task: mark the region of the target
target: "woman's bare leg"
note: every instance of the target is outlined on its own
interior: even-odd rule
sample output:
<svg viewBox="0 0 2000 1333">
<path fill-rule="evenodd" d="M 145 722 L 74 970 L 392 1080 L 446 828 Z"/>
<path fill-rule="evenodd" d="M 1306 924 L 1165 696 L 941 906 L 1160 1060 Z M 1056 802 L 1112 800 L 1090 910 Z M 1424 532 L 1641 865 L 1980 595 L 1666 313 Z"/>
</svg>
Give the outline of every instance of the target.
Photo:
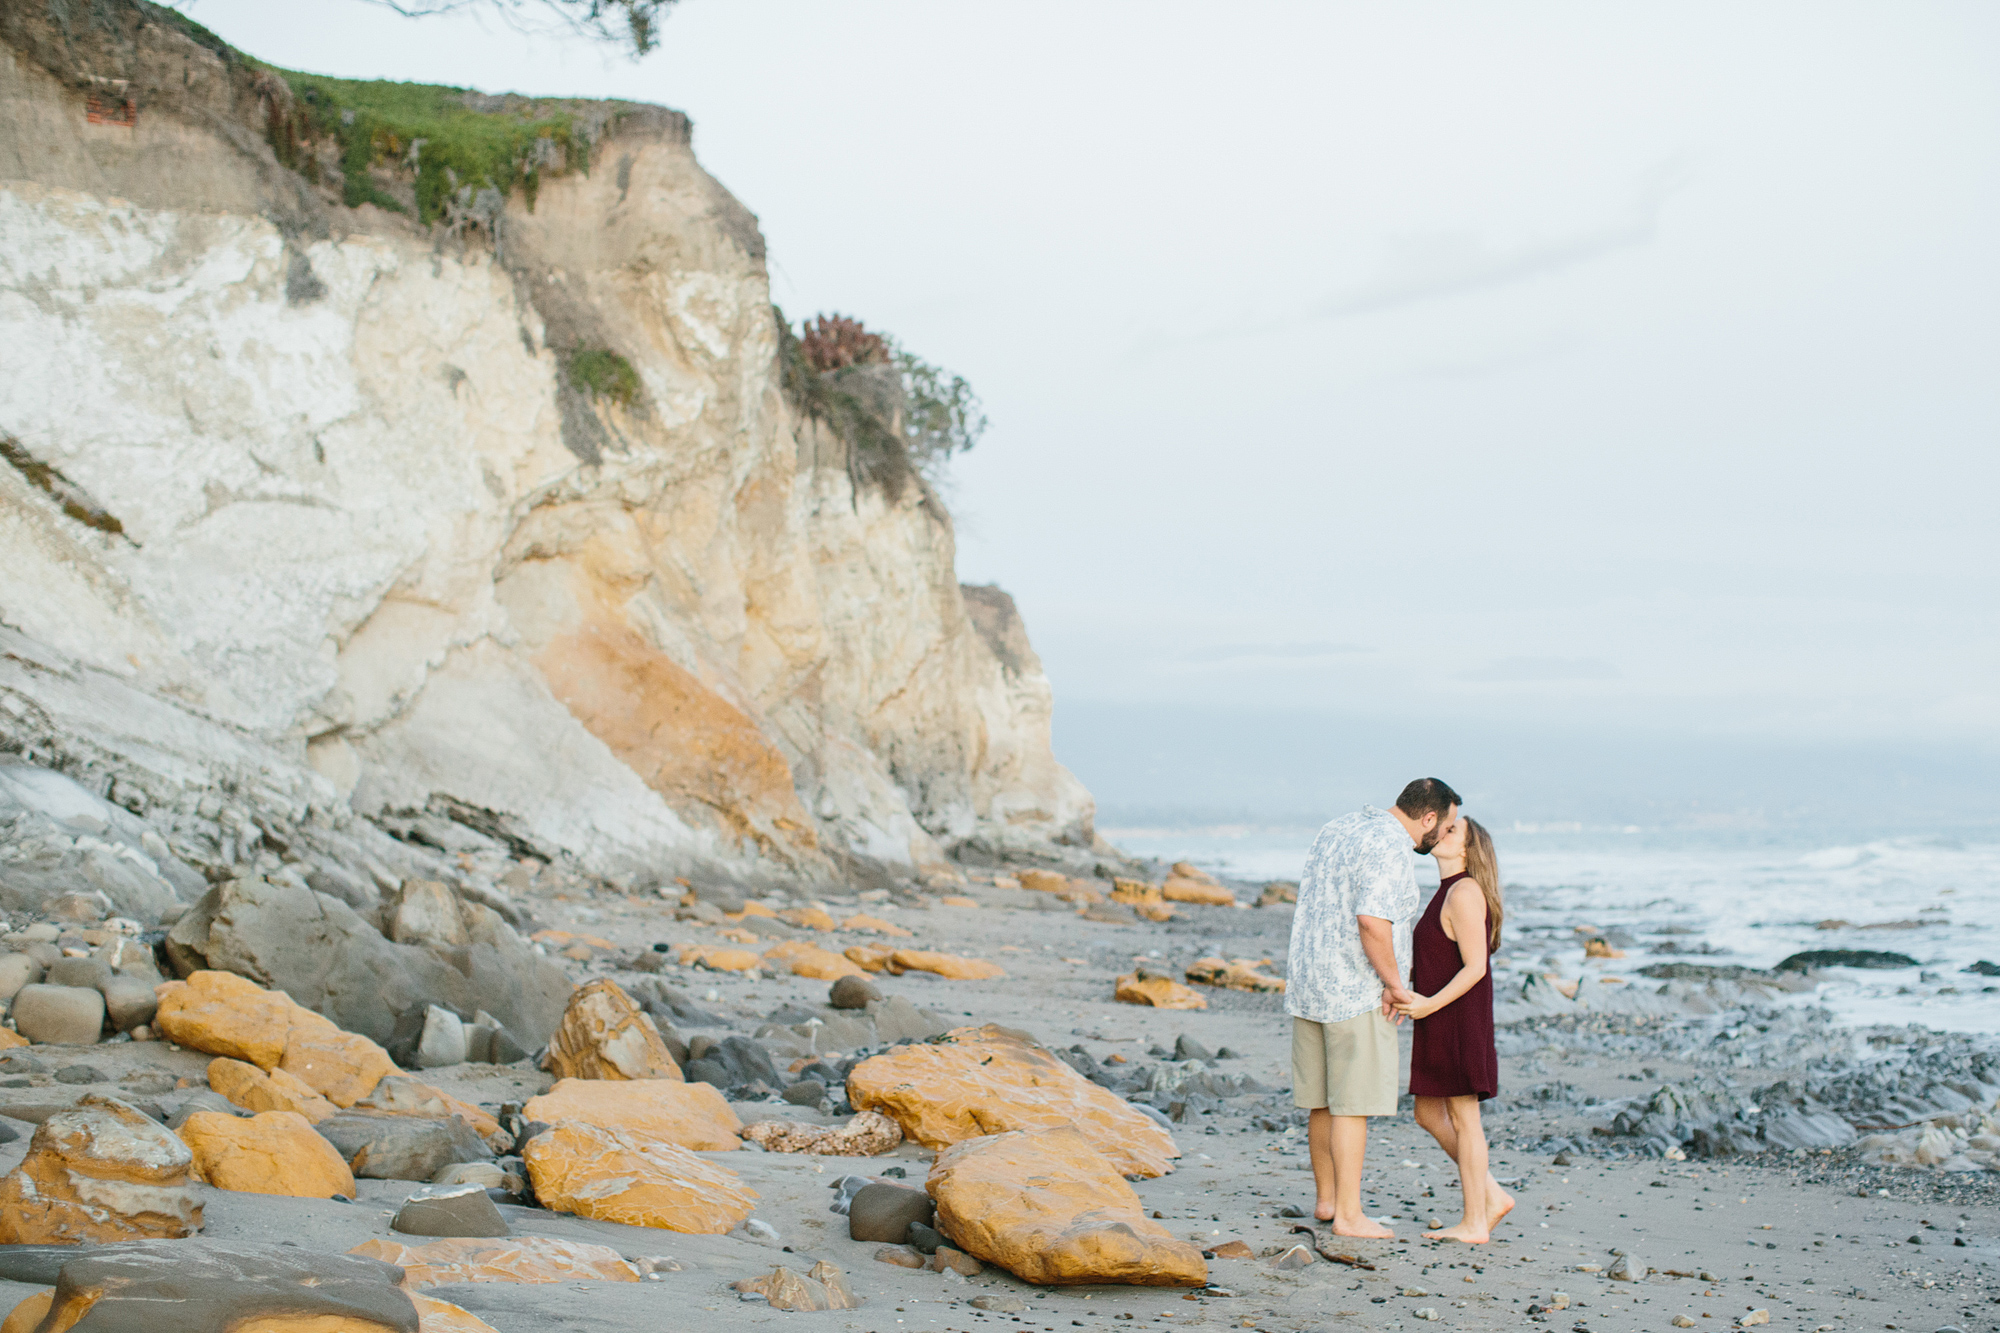
<svg viewBox="0 0 2000 1333">
<path fill-rule="evenodd" d="M 1490 1178 L 1487 1146 L 1480 1119 L 1479 1100 L 1475 1094 L 1448 1098 L 1447 1108 L 1458 1151 L 1456 1155 L 1464 1200 L 1462 1220 L 1454 1226 L 1424 1233 L 1427 1238 L 1456 1240 L 1471 1244 L 1485 1244 L 1490 1238 L 1491 1216 L 1488 1208 L 1498 1200 L 1489 1201 L 1487 1183 Z"/>
<path fill-rule="evenodd" d="M 1419 1096 L 1416 1100 L 1415 1118 L 1418 1124 L 1431 1134 L 1450 1158 L 1459 1165 L 1463 1181 L 1464 1164 L 1459 1162 L 1458 1152 L 1460 1140 L 1448 1104 L 1459 1099 Z M 1489 1213 L 1487 1220 L 1489 1230 L 1513 1209 L 1516 1200 L 1492 1175 L 1489 1167 L 1486 1171 L 1486 1197 Z M 1472 1099 L 1476 1110 L 1477 1097 Z"/>
</svg>

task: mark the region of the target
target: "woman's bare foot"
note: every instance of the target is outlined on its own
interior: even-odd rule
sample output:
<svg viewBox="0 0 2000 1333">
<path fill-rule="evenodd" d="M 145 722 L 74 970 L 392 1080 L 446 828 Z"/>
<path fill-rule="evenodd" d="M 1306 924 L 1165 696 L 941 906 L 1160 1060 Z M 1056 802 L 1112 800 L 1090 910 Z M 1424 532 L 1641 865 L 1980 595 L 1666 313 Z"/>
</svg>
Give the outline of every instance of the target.
<svg viewBox="0 0 2000 1333">
<path fill-rule="evenodd" d="M 1388 1239 L 1394 1237 L 1394 1232 L 1364 1215 L 1358 1215 L 1352 1219 L 1334 1218 L 1332 1228 L 1334 1235 L 1358 1238 Z"/>
<path fill-rule="evenodd" d="M 1316 1221 L 1324 1223 L 1333 1221 L 1336 1214 L 1336 1204 L 1329 1202 L 1317 1202 L 1315 1208 L 1313 1216 Z"/>
<path fill-rule="evenodd" d="M 1469 1244 L 1486 1244 L 1490 1239 L 1490 1230 L 1486 1227 L 1475 1227 L 1464 1221 L 1451 1227 L 1422 1233 L 1426 1239 L 1442 1239 L 1458 1241 Z"/>
<path fill-rule="evenodd" d="M 1515 1208 L 1516 1201 L 1514 1197 L 1499 1186 L 1490 1176 L 1487 1187 L 1487 1196 L 1490 1201 L 1498 1201 L 1489 1205 L 1487 1224 L 1489 1231 Z"/>
</svg>

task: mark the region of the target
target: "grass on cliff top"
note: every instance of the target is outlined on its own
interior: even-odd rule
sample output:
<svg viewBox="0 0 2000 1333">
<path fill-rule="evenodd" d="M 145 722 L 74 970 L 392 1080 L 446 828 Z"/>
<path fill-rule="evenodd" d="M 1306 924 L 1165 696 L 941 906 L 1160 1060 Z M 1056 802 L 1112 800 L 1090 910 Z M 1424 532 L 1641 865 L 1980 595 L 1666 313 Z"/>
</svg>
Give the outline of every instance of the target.
<svg viewBox="0 0 2000 1333">
<path fill-rule="evenodd" d="M 338 145 L 345 203 L 351 207 L 370 202 L 395 211 L 406 211 L 403 202 L 383 190 L 370 172 L 378 164 L 414 170 L 417 215 L 425 225 L 440 220 L 453 200 L 469 207 L 481 189 L 494 188 L 504 199 L 517 185 L 524 189 L 531 210 L 543 176 L 588 169 L 589 145 L 570 109 L 523 98 L 509 99 L 509 109 L 484 111 L 467 104 L 481 95 L 473 90 L 443 85 L 335 78 L 276 67 L 242 53 L 209 30 L 174 10 L 155 6 L 160 17 L 220 56 L 283 80 L 296 102 L 289 117 L 271 106 L 265 133 L 281 162 L 317 181 L 320 161 L 313 145 L 327 139 Z"/>
<path fill-rule="evenodd" d="M 587 166 L 588 144 L 580 141 L 571 111 L 525 102 L 530 114 L 476 110 L 466 104 L 472 90 L 440 85 L 340 79 L 265 66 L 289 85 L 299 109 L 288 123 L 275 119 L 270 131 L 274 148 L 288 165 L 317 160 L 300 149 L 324 134 L 339 143 L 346 204 L 369 202 L 400 210 L 401 205 L 378 187 L 369 170 L 378 164 L 414 167 L 417 213 L 421 223 L 437 222 L 454 198 L 468 203 L 483 188 L 493 188 L 504 198 L 517 184 L 525 189 L 531 209 L 543 173 L 561 175 Z"/>
</svg>

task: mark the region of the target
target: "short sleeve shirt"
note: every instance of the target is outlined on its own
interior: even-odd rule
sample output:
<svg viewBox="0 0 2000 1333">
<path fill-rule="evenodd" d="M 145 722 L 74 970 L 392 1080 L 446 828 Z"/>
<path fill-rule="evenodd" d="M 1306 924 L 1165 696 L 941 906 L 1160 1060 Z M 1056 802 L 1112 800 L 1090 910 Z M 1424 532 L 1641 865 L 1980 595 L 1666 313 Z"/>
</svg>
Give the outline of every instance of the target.
<svg viewBox="0 0 2000 1333">
<path fill-rule="evenodd" d="M 1366 915 L 1391 921 L 1394 955 L 1405 987 L 1409 979 L 1413 927 L 1419 908 L 1413 846 L 1407 832 L 1392 814 L 1371 806 L 1327 823 L 1317 836 L 1307 858 L 1291 932 L 1286 1007 L 1289 1014 L 1321 1023 L 1345 1022 L 1380 1006 L 1383 985 L 1362 948 L 1357 916 Z"/>
</svg>

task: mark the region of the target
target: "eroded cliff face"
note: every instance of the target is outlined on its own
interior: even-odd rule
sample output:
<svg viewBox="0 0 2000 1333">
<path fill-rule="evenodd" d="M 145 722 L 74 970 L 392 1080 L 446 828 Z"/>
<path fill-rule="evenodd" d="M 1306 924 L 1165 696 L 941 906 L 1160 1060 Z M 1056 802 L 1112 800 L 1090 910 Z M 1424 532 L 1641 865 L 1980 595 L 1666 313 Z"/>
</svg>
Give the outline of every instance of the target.
<svg viewBox="0 0 2000 1333">
<path fill-rule="evenodd" d="M 926 489 L 856 486 L 844 444 L 796 414 L 782 392 L 762 244 L 754 219 L 696 164 L 683 117 L 651 107 L 607 111 L 587 171 L 543 180 L 531 211 L 519 192 L 481 228 L 426 228 L 371 206 L 353 209 L 279 165 L 257 130 L 264 112 L 253 73 L 134 9 L 118 32 L 61 32 L 37 3 L 0 4 L 0 397 L 0 743 L 161 807 L 193 806 L 217 783 L 282 792 L 291 807 L 375 818 L 460 818 L 528 853 L 634 883 L 702 870 L 763 876 L 948 875 L 950 853 L 1088 856 L 1091 798 L 1049 752 L 1050 688 L 1006 594 L 957 585 L 950 520 Z M 613 350 L 636 370 L 639 390 L 625 405 L 573 385 L 564 358 L 583 346 Z M 104 88 L 131 102 L 133 124 L 87 112 Z"/>
</svg>

